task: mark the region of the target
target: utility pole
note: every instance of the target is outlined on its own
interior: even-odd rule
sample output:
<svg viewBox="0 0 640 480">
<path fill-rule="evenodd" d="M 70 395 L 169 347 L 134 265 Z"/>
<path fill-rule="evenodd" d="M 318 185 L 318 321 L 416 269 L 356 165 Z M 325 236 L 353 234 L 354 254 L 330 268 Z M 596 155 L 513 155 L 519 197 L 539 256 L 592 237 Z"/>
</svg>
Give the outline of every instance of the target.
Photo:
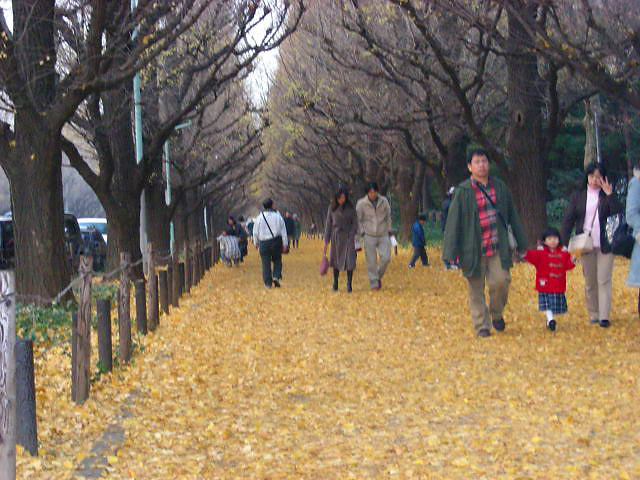
<svg viewBox="0 0 640 480">
<path fill-rule="evenodd" d="M 170 206 L 171 200 L 170 161 L 170 144 L 168 139 L 164 144 L 165 170 L 166 179 L 165 200 L 165 205 Z M 172 219 L 170 222 L 170 250 L 171 256 L 173 256 L 175 247 L 174 245 L 175 239 L 174 223 Z M 188 121 L 175 126 L 173 130 L 179 130 L 188 127 L 193 123 L 189 119 Z"/>
<path fill-rule="evenodd" d="M 139 73 L 136 73 L 133 79 L 134 109 L 135 152 L 136 156 L 136 163 L 140 164 L 143 159 L 142 113 L 141 94 L 141 86 Z M 143 268 L 146 273 L 148 263 L 147 252 L 147 215 L 145 189 L 142 189 L 140 205 L 140 247 L 143 258 Z M 134 11 L 137 7 L 137 0 L 131 0 L 131 10 Z M 137 28 L 133 30 L 132 39 L 135 40 L 139 34 Z"/>
</svg>

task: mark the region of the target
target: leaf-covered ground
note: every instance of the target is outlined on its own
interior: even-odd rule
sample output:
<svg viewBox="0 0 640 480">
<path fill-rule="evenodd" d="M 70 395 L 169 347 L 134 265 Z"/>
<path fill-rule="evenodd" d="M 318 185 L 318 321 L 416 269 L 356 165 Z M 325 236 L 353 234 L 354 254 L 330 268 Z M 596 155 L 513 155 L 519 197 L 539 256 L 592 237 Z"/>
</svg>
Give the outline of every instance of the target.
<svg viewBox="0 0 640 480">
<path fill-rule="evenodd" d="M 91 399 L 81 408 L 69 402 L 69 357 L 59 348 L 37 351 L 38 415 L 42 455 L 36 460 L 19 451 L 18 478 L 79 478 L 78 468 L 109 423 L 124 427 L 124 439 L 106 458 L 105 479 L 340 478 L 544 479 L 573 478 L 615 479 L 640 478 L 640 340 L 636 290 L 623 286 L 629 263 L 617 260 L 614 275 L 614 303 L 611 329 L 603 329 L 587 322 L 580 267 L 569 275 L 569 314 L 560 317 L 557 333 L 546 332 L 533 287 L 534 268 L 523 263 L 514 269 L 505 332 L 483 340 L 474 337 L 468 313 L 466 283 L 459 273 L 442 269 L 436 249 L 429 252 L 433 267 L 407 269 L 408 250 L 394 256 L 382 292 L 369 291 L 363 259 L 359 258 L 352 295 L 346 294 L 342 278 L 339 293 L 330 291 L 331 276 L 318 276 L 321 242 L 308 240 L 285 258 L 283 289 L 267 291 L 261 284 L 258 257 L 255 249 L 240 268 L 215 267 L 170 316 L 161 319 L 161 329 L 139 342 L 145 351 L 137 353 L 132 366 L 101 377 L 93 386 Z M 123 401 L 131 415 L 122 417 Z"/>
</svg>

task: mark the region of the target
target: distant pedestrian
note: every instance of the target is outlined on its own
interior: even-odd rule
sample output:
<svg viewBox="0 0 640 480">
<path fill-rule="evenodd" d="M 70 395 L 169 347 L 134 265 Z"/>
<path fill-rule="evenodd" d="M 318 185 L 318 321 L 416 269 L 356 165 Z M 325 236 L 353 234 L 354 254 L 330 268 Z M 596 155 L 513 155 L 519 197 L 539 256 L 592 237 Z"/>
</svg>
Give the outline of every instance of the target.
<svg viewBox="0 0 640 480">
<path fill-rule="evenodd" d="M 391 244 L 389 232 L 391 231 L 391 209 L 387 198 L 379 194 L 379 189 L 376 182 L 370 182 L 366 188 L 366 195 L 357 201 L 356 208 L 357 216 L 360 233 L 363 238 L 369 281 L 372 290 L 379 290 L 382 286 L 382 279 L 391 260 Z"/>
<path fill-rule="evenodd" d="M 560 232 L 555 228 L 549 226 L 541 236 L 542 245 L 537 250 L 528 250 L 523 258 L 536 267 L 536 288 L 538 295 L 539 310 L 545 312 L 547 328 L 551 331 L 555 331 L 556 327 L 555 315 L 565 314 L 568 310 L 565 293 L 566 289 L 566 272 L 575 267 L 569 252 L 563 250 L 560 237 Z"/>
<path fill-rule="evenodd" d="M 420 258 L 423 266 L 429 266 L 428 258 L 425 247 L 426 246 L 426 242 L 424 230 L 424 224 L 426 220 L 426 215 L 419 215 L 412 227 L 412 238 L 413 254 L 408 266 L 413 269 L 418 258 Z"/>
<path fill-rule="evenodd" d="M 251 237 L 253 236 L 254 220 L 251 218 L 248 219 L 247 226 L 248 236 Z"/>
<path fill-rule="evenodd" d="M 241 255 L 240 262 L 242 262 L 244 258 L 248 253 L 248 237 L 247 233 L 243 227 L 239 218 L 237 222 L 233 216 L 229 216 L 227 220 L 228 227 L 227 231 L 227 235 L 233 235 L 237 237 L 238 242 Z"/>
<path fill-rule="evenodd" d="M 261 258 L 263 278 L 264 283 L 267 288 L 272 288 L 272 285 L 279 289 L 282 276 L 282 253 L 284 246 L 288 244 L 288 239 L 284 220 L 280 214 L 274 209 L 273 200 L 267 197 L 263 203 L 264 210 L 257 216 L 253 229 L 253 242 L 259 250 Z"/>
<path fill-rule="evenodd" d="M 294 241 L 295 231 L 295 224 L 291 212 L 287 211 L 286 210 L 284 219 L 288 240 L 287 247 L 291 246 L 290 244 Z"/>
<path fill-rule="evenodd" d="M 302 227 L 301 223 L 297 214 L 293 214 L 294 229 L 295 227 L 294 234 L 294 246 L 296 249 L 299 248 L 299 242 L 302 232 Z"/>
<path fill-rule="evenodd" d="M 334 196 L 327 213 L 324 236 L 325 242 L 324 252 L 325 256 L 329 243 L 331 247 L 329 261 L 330 265 L 333 269 L 333 290 L 337 292 L 340 271 L 347 271 L 347 292 L 352 292 L 352 282 L 353 272 L 356 266 L 355 240 L 358 230 L 357 213 L 349 198 L 348 190 L 340 187 Z"/>
<path fill-rule="evenodd" d="M 221 258 L 224 264 L 231 268 L 233 263 L 238 267 L 241 258 L 241 254 L 238 242 L 238 238 L 234 235 L 227 234 L 226 231 L 216 238 L 220 245 L 220 250 Z"/>
<path fill-rule="evenodd" d="M 475 333 L 480 337 L 489 337 L 491 324 L 498 331 L 503 331 L 505 327 L 503 312 L 507 302 L 511 277 L 509 271 L 513 264 L 514 248 L 522 252 L 526 249 L 527 241 L 514 206 L 511 194 L 506 185 L 498 178 L 489 176 L 489 162 L 488 153 L 480 148 L 471 152 L 467 160 L 468 169 L 471 174 L 471 178 L 461 183 L 457 188 L 449 210 L 444 236 L 443 249 L 443 259 L 452 262 L 459 258 L 460 267 L 468 281 L 470 308 Z M 485 295 L 485 281 L 489 286 L 490 303 L 487 307 Z"/>
</svg>

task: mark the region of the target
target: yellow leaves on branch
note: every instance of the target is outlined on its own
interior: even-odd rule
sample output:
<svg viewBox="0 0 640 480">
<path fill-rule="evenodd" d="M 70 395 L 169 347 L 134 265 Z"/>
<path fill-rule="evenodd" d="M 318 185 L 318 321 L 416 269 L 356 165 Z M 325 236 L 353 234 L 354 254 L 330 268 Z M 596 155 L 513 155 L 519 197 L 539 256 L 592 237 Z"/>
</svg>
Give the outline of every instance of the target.
<svg viewBox="0 0 640 480">
<path fill-rule="evenodd" d="M 568 276 L 569 314 L 559 317 L 556 334 L 546 331 L 533 288 L 535 273 L 531 265 L 519 264 L 513 270 L 505 332 L 480 341 L 473 334 L 468 312 L 466 282 L 458 272 L 443 270 L 437 249 L 428 248 L 431 267 L 408 270 L 409 250 L 401 248 L 393 258 L 381 292 L 370 292 L 363 255 L 359 254 L 352 295 L 346 293 L 344 273 L 337 292 L 331 291 L 331 278 L 316 274 L 323 250 L 321 241 L 301 239 L 301 248 L 284 257 L 283 288 L 268 290 L 261 285 L 259 258 L 254 248 L 240 268 L 215 267 L 169 317 L 162 318 L 159 331 L 139 340 L 144 348 L 129 367 L 104 376 L 92 386 L 91 400 L 77 408 L 69 402 L 68 350 L 37 351 L 37 384 L 41 458 L 34 459 L 18 451 L 20 478 L 68 478 L 109 424 L 120 424 L 125 432 L 124 442 L 105 454 L 106 476 L 111 479 L 208 478 L 550 478 L 640 478 L 640 466 L 635 449 L 640 442 L 639 390 L 640 348 L 638 342 L 637 291 L 624 287 L 628 262 L 615 260 L 613 326 L 608 330 L 589 324 L 584 307 L 584 284 L 579 267 Z M 126 405 L 132 416 L 121 418 L 119 411 L 131 391 L 140 392 Z"/>
</svg>

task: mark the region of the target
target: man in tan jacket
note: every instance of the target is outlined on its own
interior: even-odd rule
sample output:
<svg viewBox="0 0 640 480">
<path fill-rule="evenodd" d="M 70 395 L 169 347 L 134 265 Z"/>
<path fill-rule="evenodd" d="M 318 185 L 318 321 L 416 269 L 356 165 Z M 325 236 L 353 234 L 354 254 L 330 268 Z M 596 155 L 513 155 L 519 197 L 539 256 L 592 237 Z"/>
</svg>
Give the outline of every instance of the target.
<svg viewBox="0 0 640 480">
<path fill-rule="evenodd" d="M 391 259 L 391 245 L 389 234 L 391 227 L 391 209 L 388 200 L 378 193 L 378 186 L 376 182 L 371 182 L 366 186 L 367 194 L 357 202 L 356 209 L 360 235 L 364 236 L 363 241 L 370 285 L 373 290 L 379 290 L 382 285 L 381 280 Z"/>
</svg>

